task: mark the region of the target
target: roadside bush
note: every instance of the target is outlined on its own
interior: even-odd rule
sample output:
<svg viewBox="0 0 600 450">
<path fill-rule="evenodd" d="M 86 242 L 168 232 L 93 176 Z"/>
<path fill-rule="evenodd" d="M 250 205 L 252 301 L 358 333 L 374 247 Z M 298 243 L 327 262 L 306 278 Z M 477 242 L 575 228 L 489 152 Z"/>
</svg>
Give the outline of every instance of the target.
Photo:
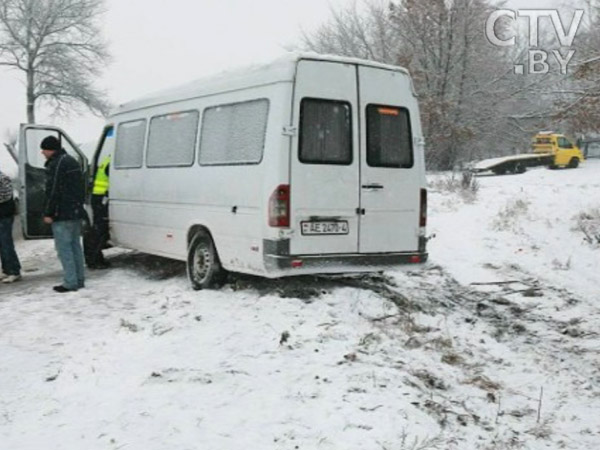
<svg viewBox="0 0 600 450">
<path fill-rule="evenodd" d="M 584 241 L 593 245 L 600 245 L 600 208 L 595 208 L 590 211 L 582 212 L 575 217 L 576 225 L 575 229 L 584 234 Z"/>
<path fill-rule="evenodd" d="M 454 172 L 432 182 L 430 185 L 432 189 L 442 192 L 457 193 L 462 197 L 465 202 L 470 203 L 475 202 L 480 186 L 473 172 L 466 170 L 460 173 Z"/>
<path fill-rule="evenodd" d="M 529 200 L 519 199 L 512 199 L 499 212 L 497 216 L 492 223 L 493 228 L 500 231 L 505 230 L 509 230 L 514 228 L 519 218 L 524 216 L 528 213 L 530 204 Z"/>
</svg>

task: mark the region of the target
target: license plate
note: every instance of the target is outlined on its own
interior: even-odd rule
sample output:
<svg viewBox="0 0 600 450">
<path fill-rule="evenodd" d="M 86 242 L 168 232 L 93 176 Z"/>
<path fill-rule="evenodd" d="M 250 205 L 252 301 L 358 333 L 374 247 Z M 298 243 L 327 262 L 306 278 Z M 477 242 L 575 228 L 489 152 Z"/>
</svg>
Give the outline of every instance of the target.
<svg viewBox="0 0 600 450">
<path fill-rule="evenodd" d="M 302 235 L 345 235 L 349 233 L 349 227 L 347 221 L 303 221 L 301 224 L 301 229 Z"/>
</svg>

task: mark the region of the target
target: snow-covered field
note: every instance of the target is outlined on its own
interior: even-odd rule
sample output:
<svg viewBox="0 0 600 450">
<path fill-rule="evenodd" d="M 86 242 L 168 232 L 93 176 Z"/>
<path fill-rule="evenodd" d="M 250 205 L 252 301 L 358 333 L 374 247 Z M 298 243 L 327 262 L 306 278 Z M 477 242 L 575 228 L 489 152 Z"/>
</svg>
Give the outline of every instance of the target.
<svg viewBox="0 0 600 450">
<path fill-rule="evenodd" d="M 111 270 L 90 272 L 86 288 L 76 293 L 56 294 L 50 288 L 60 282 L 59 265 L 50 241 L 17 241 L 17 248 L 25 269 L 22 282 L 0 286 L 0 450 L 186 449 L 358 449 L 365 450 L 490 449 L 600 449 L 600 244 L 586 241 L 582 227 L 592 234 L 600 204 L 600 161 L 595 160 L 573 170 L 533 169 L 522 175 L 480 177 L 478 193 L 451 188 L 450 174 L 430 175 L 429 244 L 430 262 L 420 270 L 362 277 L 330 278 L 311 277 L 274 281 L 235 275 L 221 291 L 191 291 L 181 263 L 117 249 L 110 250 Z"/>
</svg>

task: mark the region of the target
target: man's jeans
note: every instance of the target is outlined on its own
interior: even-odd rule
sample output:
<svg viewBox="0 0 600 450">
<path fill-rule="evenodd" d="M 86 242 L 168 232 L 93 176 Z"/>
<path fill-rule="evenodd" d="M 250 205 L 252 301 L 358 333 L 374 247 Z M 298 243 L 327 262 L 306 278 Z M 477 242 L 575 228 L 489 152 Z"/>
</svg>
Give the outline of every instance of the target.
<svg viewBox="0 0 600 450">
<path fill-rule="evenodd" d="M 14 243 L 12 234 L 13 232 L 13 224 L 14 218 L 12 216 L 8 217 L 0 218 L 0 255 L 2 270 L 6 275 L 20 275 L 21 266 L 17 255 L 15 251 Z"/>
<path fill-rule="evenodd" d="M 73 290 L 84 287 L 85 276 L 84 275 L 84 261 L 81 243 L 81 220 L 72 220 L 70 221 L 57 221 L 52 223 L 52 229 L 55 243 L 55 247 L 64 272 L 64 279 L 63 286 L 68 289 Z"/>
</svg>

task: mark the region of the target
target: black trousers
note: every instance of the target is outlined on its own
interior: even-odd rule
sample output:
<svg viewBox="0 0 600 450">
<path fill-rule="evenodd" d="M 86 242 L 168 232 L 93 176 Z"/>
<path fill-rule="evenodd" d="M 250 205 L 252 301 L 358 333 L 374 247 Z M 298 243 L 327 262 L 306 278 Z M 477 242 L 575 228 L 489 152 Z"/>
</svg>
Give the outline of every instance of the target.
<svg viewBox="0 0 600 450">
<path fill-rule="evenodd" d="M 86 264 L 90 267 L 106 264 L 102 251 L 106 247 L 109 237 L 108 214 L 108 203 L 104 201 L 106 196 L 96 195 L 92 195 L 91 202 L 93 218 L 93 223 L 86 233 L 84 240 L 84 251 Z"/>
</svg>

